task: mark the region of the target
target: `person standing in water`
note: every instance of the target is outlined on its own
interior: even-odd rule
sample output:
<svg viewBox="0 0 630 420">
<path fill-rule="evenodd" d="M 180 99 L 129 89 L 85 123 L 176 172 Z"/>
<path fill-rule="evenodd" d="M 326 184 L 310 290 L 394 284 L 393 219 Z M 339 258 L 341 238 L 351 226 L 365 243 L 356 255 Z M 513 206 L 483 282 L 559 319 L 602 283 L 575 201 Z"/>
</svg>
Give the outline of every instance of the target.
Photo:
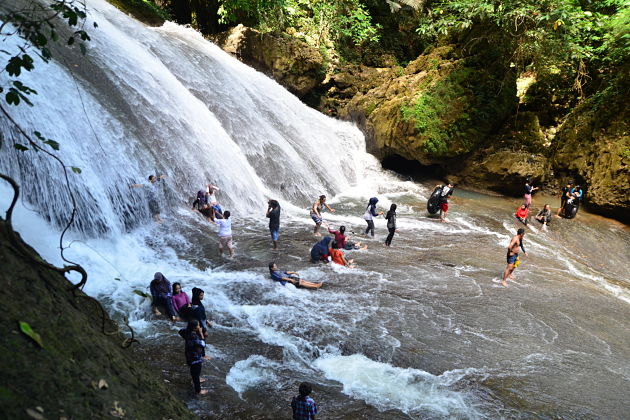
<svg viewBox="0 0 630 420">
<path fill-rule="evenodd" d="M 524 204 L 528 209 L 531 205 L 532 199 L 532 195 L 533 191 L 537 190 L 540 188 L 532 186 L 532 180 L 528 178 L 526 181 L 525 185 L 524 200 Z"/>
<path fill-rule="evenodd" d="M 556 214 L 559 217 L 564 210 L 564 208 L 567 200 L 570 196 L 570 191 L 572 190 L 573 186 L 573 181 L 569 180 L 566 186 L 561 188 L 560 206 Z"/>
<path fill-rule="evenodd" d="M 293 413 L 293 420 L 315 420 L 318 413 L 317 405 L 313 399 L 309 396 L 312 391 L 312 386 L 305 382 L 299 385 L 299 394 L 292 398 L 291 405 Z"/>
<path fill-rule="evenodd" d="M 365 211 L 363 217 L 366 221 L 367 227 L 364 234 L 367 236 L 369 232 L 373 238 L 374 236 L 374 227 L 375 227 L 373 218 L 384 214 L 384 211 L 376 212 L 376 205 L 379 200 L 375 197 L 371 197 L 369 201 Z"/>
<path fill-rule="evenodd" d="M 326 195 L 320 195 L 319 199 L 315 202 L 311 208 L 310 216 L 315 223 L 314 231 L 313 232 L 315 236 L 322 236 L 319 232 L 323 220 L 321 213 L 324 209 L 328 209 L 331 213 L 336 211 L 326 203 Z"/>
<path fill-rule="evenodd" d="M 201 395 L 205 395 L 209 391 L 201 389 L 201 372 L 204 360 L 209 359 L 209 357 L 205 355 L 205 348 L 206 344 L 203 338 L 204 336 L 198 320 L 191 320 L 188 323 L 186 328 L 179 330 L 179 334 L 185 341 L 185 353 L 186 361 L 190 368 L 190 371 L 196 394 Z"/>
<path fill-rule="evenodd" d="M 229 256 L 232 258 L 233 254 L 232 233 L 230 216 L 230 212 L 226 210 L 223 214 L 223 219 L 218 219 L 220 218 L 215 219 L 215 223 L 219 226 L 218 237 L 219 235 L 219 250 L 221 255 L 223 255 L 223 249 L 227 247 Z"/>
<path fill-rule="evenodd" d="M 266 213 L 266 217 L 269 218 L 269 228 L 273 244 L 273 249 L 276 250 L 279 235 L 280 223 L 280 216 L 281 208 L 278 201 L 272 199 L 268 201 L 268 208 Z"/>
<path fill-rule="evenodd" d="M 167 175 L 160 175 L 158 178 L 154 175 L 150 175 L 148 178 L 149 184 L 131 184 L 129 188 L 135 188 L 146 187 L 147 195 L 147 201 L 151 215 L 157 224 L 162 222 L 160 214 L 160 206 L 158 200 L 158 195 L 157 182 L 163 180 Z"/>
<path fill-rule="evenodd" d="M 397 204 L 391 204 L 390 209 L 385 217 L 387 221 L 387 226 L 389 233 L 385 241 L 385 246 L 391 246 L 391 242 L 395 233 L 397 230 L 396 218 L 396 214 Z"/>
<path fill-rule="evenodd" d="M 449 209 L 448 196 L 452 196 L 453 192 L 454 184 L 448 182 L 447 184 L 442 186 L 442 190 L 440 196 L 440 218 L 441 222 L 448 222 L 448 219 L 446 217 Z"/>
<path fill-rule="evenodd" d="M 507 266 L 504 272 L 502 283 L 502 286 L 507 287 L 507 278 L 513 279 L 514 278 L 512 274 L 515 268 L 515 265 L 518 259 L 518 251 L 520 247 L 525 254 L 525 256 L 529 256 L 525 249 L 523 245 L 523 240 L 525 233 L 525 228 L 519 228 L 516 235 L 512 238 L 508 246 L 507 251 Z"/>
</svg>

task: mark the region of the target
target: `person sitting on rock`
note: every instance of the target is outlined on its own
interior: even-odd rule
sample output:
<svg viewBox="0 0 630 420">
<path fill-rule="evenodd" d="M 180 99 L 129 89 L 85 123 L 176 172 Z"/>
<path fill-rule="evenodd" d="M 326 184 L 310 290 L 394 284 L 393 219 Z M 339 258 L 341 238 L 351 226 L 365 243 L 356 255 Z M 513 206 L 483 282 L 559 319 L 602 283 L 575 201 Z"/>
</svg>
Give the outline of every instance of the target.
<svg viewBox="0 0 630 420">
<path fill-rule="evenodd" d="M 168 316 L 172 321 L 176 321 L 176 313 L 173 307 L 171 296 L 171 284 L 162 273 L 156 272 L 153 279 L 150 284 L 150 290 L 152 297 L 152 305 L 153 313 L 157 315 L 161 314 L 157 306 L 164 306 Z"/>
</svg>

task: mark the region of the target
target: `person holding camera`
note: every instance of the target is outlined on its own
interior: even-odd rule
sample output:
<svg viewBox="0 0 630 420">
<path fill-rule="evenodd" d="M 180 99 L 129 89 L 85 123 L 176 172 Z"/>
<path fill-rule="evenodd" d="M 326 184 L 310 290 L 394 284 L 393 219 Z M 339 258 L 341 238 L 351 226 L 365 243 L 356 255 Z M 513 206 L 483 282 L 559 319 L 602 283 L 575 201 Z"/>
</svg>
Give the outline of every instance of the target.
<svg viewBox="0 0 630 420">
<path fill-rule="evenodd" d="M 273 244 L 273 249 L 276 250 L 279 235 L 280 223 L 280 216 L 281 208 L 278 201 L 271 198 L 268 202 L 268 208 L 266 213 L 266 217 L 269 218 L 269 228 Z"/>
</svg>

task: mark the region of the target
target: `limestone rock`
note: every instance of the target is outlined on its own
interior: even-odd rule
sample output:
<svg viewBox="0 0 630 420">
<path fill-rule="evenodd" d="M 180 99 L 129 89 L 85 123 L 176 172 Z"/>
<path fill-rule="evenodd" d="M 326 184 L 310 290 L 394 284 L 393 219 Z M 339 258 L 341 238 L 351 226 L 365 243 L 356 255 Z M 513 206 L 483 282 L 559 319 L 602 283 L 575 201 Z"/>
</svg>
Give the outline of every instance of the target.
<svg viewBox="0 0 630 420">
<path fill-rule="evenodd" d="M 245 63 L 268 75 L 297 96 L 301 98 L 308 94 L 323 80 L 325 75 L 324 60 L 318 50 L 294 37 L 263 33 L 239 24 L 239 25 L 223 33 L 213 36 L 212 40 L 223 49 Z"/>
</svg>

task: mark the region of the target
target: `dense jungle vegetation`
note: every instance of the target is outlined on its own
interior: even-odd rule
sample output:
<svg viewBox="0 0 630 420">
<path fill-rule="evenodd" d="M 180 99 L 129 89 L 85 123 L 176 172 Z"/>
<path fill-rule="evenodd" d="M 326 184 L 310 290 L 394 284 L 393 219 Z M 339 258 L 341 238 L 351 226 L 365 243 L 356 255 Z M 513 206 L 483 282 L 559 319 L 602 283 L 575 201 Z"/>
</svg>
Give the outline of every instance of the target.
<svg viewBox="0 0 630 420">
<path fill-rule="evenodd" d="M 488 42 L 501 49 L 500 59 L 519 73 L 526 71 L 535 71 L 540 89 L 554 92 L 554 97 L 574 104 L 600 88 L 600 84 L 614 76 L 621 65 L 627 65 L 630 51 L 630 2 L 626 0 L 517 0 L 503 1 L 481 0 L 240 0 L 157 0 L 160 7 L 179 23 L 191 25 L 206 34 L 216 33 L 239 23 L 267 32 L 290 34 L 320 48 L 333 63 L 355 62 L 375 66 L 404 65 L 430 47 L 449 41 L 465 40 L 464 48 L 473 48 L 475 43 Z"/>
</svg>

